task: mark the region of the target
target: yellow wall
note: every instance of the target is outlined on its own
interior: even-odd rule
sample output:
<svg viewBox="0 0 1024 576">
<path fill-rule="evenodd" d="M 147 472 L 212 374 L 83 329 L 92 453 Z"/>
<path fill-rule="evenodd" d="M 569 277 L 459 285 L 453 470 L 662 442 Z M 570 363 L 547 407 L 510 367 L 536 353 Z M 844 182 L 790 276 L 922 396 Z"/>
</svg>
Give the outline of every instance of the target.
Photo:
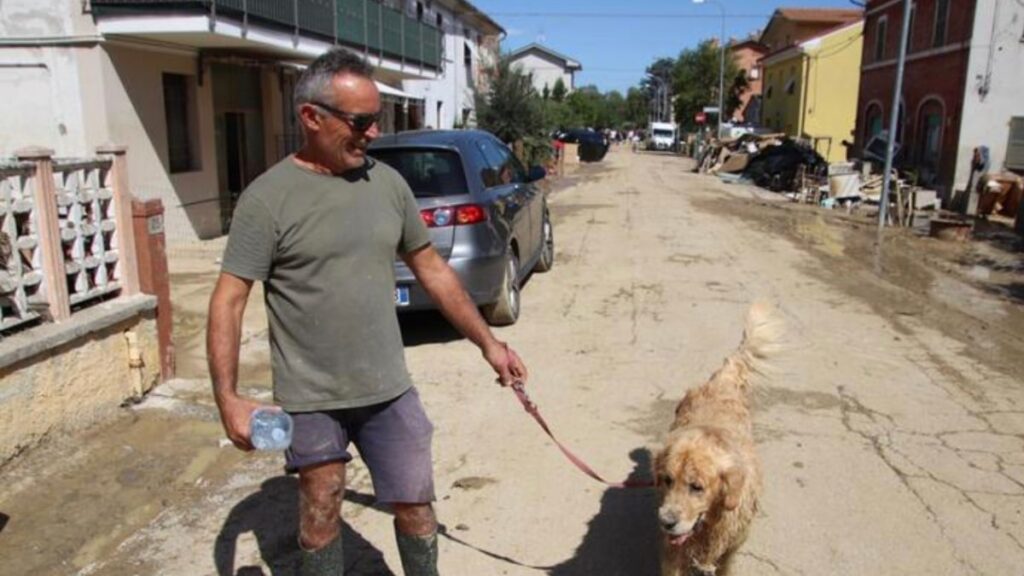
<svg viewBox="0 0 1024 576">
<path fill-rule="evenodd" d="M 801 132 L 803 86 L 804 82 L 804 55 L 797 50 L 793 50 L 792 55 L 766 65 L 764 71 L 763 104 L 762 117 L 764 125 L 775 131 L 782 132 L 797 138 Z"/>
<path fill-rule="evenodd" d="M 804 136 L 828 136 L 832 138 L 830 152 L 827 143 L 820 143 L 817 150 L 831 162 L 845 161 L 847 150 L 840 144 L 843 139 L 853 141 L 852 133 L 855 129 L 863 37 L 863 22 L 824 37 L 816 46 L 808 47 L 806 60 L 808 64 L 806 89 L 804 100 L 804 119 L 802 127 Z"/>
<path fill-rule="evenodd" d="M 806 42 L 786 53 L 781 53 L 764 65 L 763 111 L 762 116 L 765 126 L 797 138 L 831 137 L 831 147 L 827 141 L 819 141 L 816 150 L 830 162 L 844 161 L 846 152 L 840 141 L 846 139 L 851 140 L 856 121 L 856 110 L 859 88 L 863 23 L 857 24 Z"/>
</svg>

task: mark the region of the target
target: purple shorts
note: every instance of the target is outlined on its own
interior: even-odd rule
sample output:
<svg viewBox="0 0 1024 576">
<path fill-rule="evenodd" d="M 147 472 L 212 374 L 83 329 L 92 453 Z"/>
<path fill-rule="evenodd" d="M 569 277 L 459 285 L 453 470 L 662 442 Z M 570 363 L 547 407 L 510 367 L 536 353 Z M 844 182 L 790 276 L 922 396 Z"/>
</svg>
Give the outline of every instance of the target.
<svg viewBox="0 0 1024 576">
<path fill-rule="evenodd" d="M 334 461 L 349 462 L 353 457 L 348 451 L 349 442 L 354 443 L 369 470 L 378 502 L 387 503 L 427 503 L 435 500 L 432 464 L 431 443 L 433 426 L 427 417 L 415 387 L 392 400 L 366 407 L 315 412 L 290 413 L 294 421 L 292 446 L 286 451 L 286 471 L 293 472 L 312 465 Z"/>
</svg>

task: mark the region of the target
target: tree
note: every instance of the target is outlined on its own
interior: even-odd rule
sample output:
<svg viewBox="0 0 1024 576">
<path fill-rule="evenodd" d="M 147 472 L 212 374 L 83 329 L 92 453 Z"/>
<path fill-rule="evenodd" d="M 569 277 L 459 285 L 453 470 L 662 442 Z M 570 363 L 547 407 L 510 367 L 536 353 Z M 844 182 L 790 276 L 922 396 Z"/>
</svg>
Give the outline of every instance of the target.
<svg viewBox="0 0 1024 576">
<path fill-rule="evenodd" d="M 726 100 L 726 114 L 725 118 L 732 119 L 734 112 L 742 105 L 742 96 L 746 93 L 749 88 L 746 70 L 739 69 L 730 85 L 727 77 Z"/>
<path fill-rule="evenodd" d="M 641 127 L 647 125 L 650 102 L 650 95 L 641 88 L 631 87 L 626 94 L 623 124 L 627 129 Z"/>
<path fill-rule="evenodd" d="M 696 48 L 683 50 L 675 62 L 672 78 L 675 99 L 674 112 L 678 123 L 691 130 L 696 127 L 695 116 L 706 106 L 717 106 L 719 81 L 719 46 L 715 40 L 704 40 Z M 726 58 L 724 78 L 735 78 L 739 70 L 732 59 Z"/>
<path fill-rule="evenodd" d="M 551 97 L 557 102 L 563 102 L 566 96 L 568 91 L 562 78 L 560 76 L 556 81 L 552 89 Z"/>
<path fill-rule="evenodd" d="M 550 88 L 549 87 L 547 83 L 545 83 L 542 92 L 542 97 L 545 101 L 549 99 L 551 94 Z"/>
<path fill-rule="evenodd" d="M 543 131 L 540 101 L 532 85 L 532 75 L 524 73 L 520 68 L 511 66 L 508 58 L 502 58 L 497 64 L 488 91 L 483 94 L 477 94 L 476 101 L 477 120 L 480 127 L 491 132 L 504 142 L 511 143 L 529 136 L 538 136 Z"/>
</svg>

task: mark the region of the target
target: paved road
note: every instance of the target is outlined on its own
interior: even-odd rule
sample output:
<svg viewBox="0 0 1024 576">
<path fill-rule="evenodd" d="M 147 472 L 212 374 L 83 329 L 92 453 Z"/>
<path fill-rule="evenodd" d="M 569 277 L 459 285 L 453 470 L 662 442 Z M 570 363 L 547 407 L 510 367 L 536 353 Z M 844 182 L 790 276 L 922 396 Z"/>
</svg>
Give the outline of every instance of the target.
<svg viewBox="0 0 1024 576">
<path fill-rule="evenodd" d="M 776 197 L 688 173 L 686 161 L 668 156 L 614 152 L 604 163 L 579 170 L 576 184 L 552 195 L 558 256 L 554 270 L 529 280 L 521 322 L 499 334 L 516 345 L 532 369 L 531 392 L 557 433 L 609 478 L 646 477 L 649 446 L 657 446 L 684 391 L 710 374 L 739 341 L 744 312 L 758 296 L 777 303 L 789 327 L 790 345 L 756 395 L 756 435 L 767 473 L 763 509 L 730 574 L 1020 574 L 1024 565 L 1024 413 L 1019 302 L 1006 301 L 951 276 L 916 271 L 918 256 L 882 254 L 872 267 L 862 251 L 864 226 L 779 204 Z M 220 445 L 201 368 L 198 325 L 215 267 L 198 255 L 199 266 L 178 273 L 185 379 L 165 388 L 111 429 L 98 432 L 60 465 L 60 444 L 27 459 L 0 495 L 0 509 L 15 519 L 0 537 L 0 574 L 47 573 L 116 574 L 288 574 L 294 551 L 295 480 L 281 475 L 277 456 L 242 456 Z M 520 409 L 510 393 L 497 388 L 477 352 L 431 315 L 404 321 L 410 368 L 436 426 L 435 444 L 444 575 L 656 575 L 655 502 L 650 492 L 606 489 L 574 470 Z M 349 573 L 369 575 L 400 571 L 388 514 L 373 506 L 370 479 L 356 460 L 345 507 Z M 257 311 L 247 320 L 246 383 L 257 394 L 266 394 L 265 319 Z M 61 508 L 90 522 L 62 520 Z M 37 544 L 46 537 L 61 542 L 52 549 Z"/>
</svg>

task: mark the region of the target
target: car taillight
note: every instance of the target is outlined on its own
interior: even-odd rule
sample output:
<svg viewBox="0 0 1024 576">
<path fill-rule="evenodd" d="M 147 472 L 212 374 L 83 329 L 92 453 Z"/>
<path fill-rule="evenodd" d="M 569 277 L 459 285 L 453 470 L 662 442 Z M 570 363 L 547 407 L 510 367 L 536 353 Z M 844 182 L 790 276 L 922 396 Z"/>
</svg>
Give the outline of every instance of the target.
<svg viewBox="0 0 1024 576">
<path fill-rule="evenodd" d="M 475 204 L 466 204 L 462 205 L 441 207 L 421 210 L 420 215 L 425 224 L 428 228 L 443 227 L 454 225 L 467 225 L 482 222 L 487 220 L 486 212 L 482 206 Z"/>
</svg>

